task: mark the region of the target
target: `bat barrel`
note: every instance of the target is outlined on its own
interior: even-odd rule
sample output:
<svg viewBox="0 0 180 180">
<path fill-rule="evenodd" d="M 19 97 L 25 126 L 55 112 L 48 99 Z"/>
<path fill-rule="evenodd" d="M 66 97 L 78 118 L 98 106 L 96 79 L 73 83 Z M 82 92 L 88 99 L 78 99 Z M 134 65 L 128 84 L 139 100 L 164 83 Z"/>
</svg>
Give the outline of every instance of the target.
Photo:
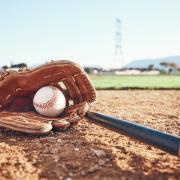
<svg viewBox="0 0 180 180">
<path fill-rule="evenodd" d="M 140 124 L 117 118 L 103 114 L 89 111 L 88 113 L 87 111 L 87 117 L 89 121 L 114 131 L 125 135 L 141 141 L 154 146 L 171 154 L 178 156 L 180 156 L 180 137 L 178 136 L 174 136 L 170 134 L 162 132 Z"/>
</svg>

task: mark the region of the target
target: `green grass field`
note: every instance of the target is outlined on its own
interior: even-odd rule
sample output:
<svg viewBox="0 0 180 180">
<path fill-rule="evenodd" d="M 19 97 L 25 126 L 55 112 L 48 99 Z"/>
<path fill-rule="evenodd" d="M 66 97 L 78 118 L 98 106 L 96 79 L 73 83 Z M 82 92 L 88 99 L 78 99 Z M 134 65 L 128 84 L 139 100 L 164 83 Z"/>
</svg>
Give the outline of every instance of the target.
<svg viewBox="0 0 180 180">
<path fill-rule="evenodd" d="M 94 85 L 95 85 L 96 89 L 115 89 L 132 88 L 136 88 L 155 89 L 170 89 L 172 88 L 177 89 L 175 88 L 180 88 L 180 76 L 178 75 L 167 75 L 149 76 L 141 76 L 143 75 L 137 76 L 120 76 L 106 75 L 102 75 L 96 76 L 92 75 L 90 76 L 92 80 Z"/>
</svg>

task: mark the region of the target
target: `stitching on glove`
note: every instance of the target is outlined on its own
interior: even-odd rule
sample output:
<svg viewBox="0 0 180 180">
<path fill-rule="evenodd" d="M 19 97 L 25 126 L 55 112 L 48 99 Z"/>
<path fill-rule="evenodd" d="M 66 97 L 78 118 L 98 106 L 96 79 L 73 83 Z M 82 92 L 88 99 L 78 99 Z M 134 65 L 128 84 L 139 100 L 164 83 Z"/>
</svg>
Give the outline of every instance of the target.
<svg viewBox="0 0 180 180">
<path fill-rule="evenodd" d="M 40 66 L 34 69 L 30 70 L 26 73 L 27 70 L 21 70 L 21 72 L 5 72 L 0 74 L 0 80 L 5 80 L 1 83 L 5 85 L 2 89 L 2 96 L 0 97 L 1 101 L 0 107 L 3 111 L 0 112 L 0 124 L 5 122 L 7 123 L 1 126 L 20 131 L 30 133 L 44 134 L 50 131 L 52 127 L 51 125 L 56 128 L 56 126 L 62 128 L 66 129 L 78 123 L 79 120 L 83 118 L 88 109 L 90 104 L 96 100 L 96 96 L 95 89 L 91 83 L 88 77 L 82 68 L 78 65 L 70 61 L 57 61 Z M 63 113 L 57 118 L 52 118 L 42 117 L 35 112 L 32 105 L 32 99 L 35 92 L 40 88 L 47 85 L 51 85 L 60 88 L 66 99 L 66 107 Z M 8 81 L 8 78 L 13 82 L 11 87 Z M 17 83 L 13 80 L 16 80 L 16 74 L 17 76 Z M 16 111 L 16 106 L 20 109 Z M 46 67 L 48 71 L 46 73 Z M 27 128 L 29 124 L 30 128 Z M 7 103 L 3 102 L 7 101 Z M 27 120 L 27 122 L 23 120 Z"/>
<path fill-rule="evenodd" d="M 17 92 L 23 90 L 21 88 L 17 88 L 15 91 Z"/>
<path fill-rule="evenodd" d="M 4 71 L 6 72 L 2 72 L 0 75 L 0 80 L 3 80 L 6 76 L 10 74 L 10 72 L 8 71 Z"/>
<path fill-rule="evenodd" d="M 10 99 L 11 95 L 10 94 L 6 97 L 6 101 L 8 101 Z"/>
</svg>

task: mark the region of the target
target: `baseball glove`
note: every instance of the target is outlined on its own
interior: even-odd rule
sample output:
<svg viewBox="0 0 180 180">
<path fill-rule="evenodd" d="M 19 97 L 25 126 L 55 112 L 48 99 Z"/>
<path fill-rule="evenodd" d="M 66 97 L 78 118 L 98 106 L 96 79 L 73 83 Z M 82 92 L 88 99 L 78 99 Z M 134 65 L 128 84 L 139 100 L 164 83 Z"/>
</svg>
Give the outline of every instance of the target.
<svg viewBox="0 0 180 180">
<path fill-rule="evenodd" d="M 51 62 L 31 70 L 23 70 L 18 72 L 14 71 L 6 71 L 0 75 L 0 126 L 3 127 L 22 132 L 34 134 L 45 134 L 49 132 L 52 128 L 56 129 L 65 130 L 74 125 L 78 123 L 78 121 L 84 117 L 89 107 L 89 105 L 95 101 L 96 97 L 95 89 L 83 69 L 78 65 L 70 61 L 61 61 L 53 61 Z M 59 117 L 55 118 L 51 118 L 42 116 L 35 112 L 33 105 L 33 98 L 38 89 L 42 87 L 48 85 L 52 85 L 58 87 L 63 93 L 66 99 L 66 106 L 64 111 Z"/>
</svg>

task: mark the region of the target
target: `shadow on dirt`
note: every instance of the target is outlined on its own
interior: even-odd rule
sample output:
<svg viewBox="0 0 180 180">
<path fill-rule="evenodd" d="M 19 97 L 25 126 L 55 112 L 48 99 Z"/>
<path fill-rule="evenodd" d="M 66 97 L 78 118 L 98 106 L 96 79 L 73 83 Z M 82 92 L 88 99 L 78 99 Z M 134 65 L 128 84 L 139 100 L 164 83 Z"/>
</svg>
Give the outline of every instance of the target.
<svg viewBox="0 0 180 180">
<path fill-rule="evenodd" d="M 138 179 L 167 179 L 170 177 L 178 179 L 178 173 L 173 172 L 169 173 L 158 171 L 158 162 L 155 162 L 152 164 L 147 165 L 145 158 L 137 155 L 131 152 L 127 152 L 123 147 L 119 147 L 120 152 L 118 152 L 123 154 L 124 159 L 129 158 L 128 166 L 126 170 L 121 168 L 121 164 L 117 164 L 116 158 L 114 154 L 108 149 L 100 144 L 88 142 L 85 136 L 85 127 L 82 125 L 74 129 L 71 129 L 65 132 L 52 132 L 46 136 L 36 136 L 28 135 L 11 131 L 0 129 L 0 141 L 5 143 L 11 146 L 15 146 L 23 148 L 25 155 L 28 160 L 35 168 L 40 170 L 39 174 L 39 178 L 56 179 L 65 179 L 69 180 L 74 179 Z M 119 161 L 123 163 L 123 158 Z"/>
</svg>

